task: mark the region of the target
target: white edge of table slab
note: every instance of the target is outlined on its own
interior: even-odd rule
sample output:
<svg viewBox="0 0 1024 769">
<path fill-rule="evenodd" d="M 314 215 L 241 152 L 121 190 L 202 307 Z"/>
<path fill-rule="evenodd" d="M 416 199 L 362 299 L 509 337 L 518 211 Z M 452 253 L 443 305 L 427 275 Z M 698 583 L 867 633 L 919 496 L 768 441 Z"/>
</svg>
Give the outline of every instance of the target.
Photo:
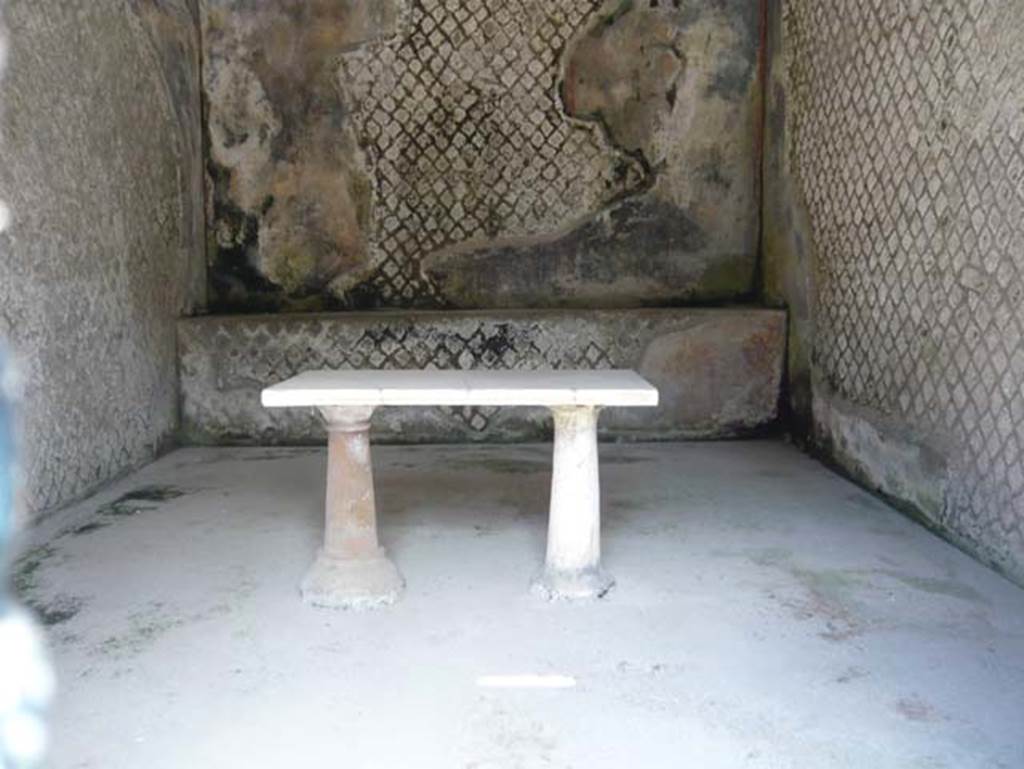
<svg viewBox="0 0 1024 769">
<path fill-rule="evenodd" d="M 542 371 L 372 371 L 368 370 L 338 371 L 319 370 L 305 372 L 261 391 L 261 402 L 267 407 L 386 406 L 608 406 L 651 407 L 659 405 L 658 390 L 632 370 Z M 386 380 L 380 385 L 371 384 L 374 379 Z M 415 381 L 425 379 L 425 385 Z"/>
<path fill-rule="evenodd" d="M 612 392 L 588 389 L 558 391 L 517 389 L 512 396 L 506 391 L 470 390 L 435 390 L 420 393 L 387 389 L 347 389 L 343 392 L 319 388 L 279 391 L 269 388 L 261 394 L 262 406 L 270 408 L 290 408 L 344 406 L 525 406 L 549 407 L 572 406 L 613 407 L 656 407 L 659 403 L 658 390 L 650 389 L 624 390 Z"/>
</svg>

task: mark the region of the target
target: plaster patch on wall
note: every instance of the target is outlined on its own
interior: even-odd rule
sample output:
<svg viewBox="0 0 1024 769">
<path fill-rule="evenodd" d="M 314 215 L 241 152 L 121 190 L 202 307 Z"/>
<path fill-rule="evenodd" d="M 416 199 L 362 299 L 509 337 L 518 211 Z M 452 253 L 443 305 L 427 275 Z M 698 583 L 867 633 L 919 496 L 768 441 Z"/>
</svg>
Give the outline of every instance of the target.
<svg viewBox="0 0 1024 769">
<path fill-rule="evenodd" d="M 717 435 L 743 434 L 765 425 L 767 416 L 776 417 L 785 345 L 785 318 L 779 314 L 759 316 L 768 322 L 752 325 L 750 316 L 731 313 L 720 317 L 710 316 L 702 323 L 694 323 L 685 328 L 660 335 L 646 346 L 637 367 L 649 380 L 662 382 L 660 403 L 657 411 L 642 416 L 635 412 L 624 412 L 618 416 L 618 423 L 650 423 L 686 426 L 694 434 Z"/>
<path fill-rule="evenodd" d="M 352 96 L 361 138 L 369 148 L 381 209 L 375 240 L 382 258 L 377 290 L 383 299 L 411 300 L 433 289 L 425 284 L 418 264 L 425 256 L 457 245 L 480 244 L 499 238 L 526 238 L 556 231 L 645 184 L 645 169 L 633 158 L 618 151 L 595 126 L 574 124 L 564 113 L 557 97 L 558 55 L 590 13 L 598 7 L 599 0 L 567 5 L 553 0 L 516 0 L 495 6 L 482 0 L 464 0 L 456 5 L 438 0 L 413 2 L 399 38 L 352 52 L 343 58 L 341 75 Z"/>
<path fill-rule="evenodd" d="M 615 146 L 638 157 L 649 171 L 652 198 L 660 203 L 675 206 L 700 224 L 722 251 L 750 252 L 749 231 L 735 225 L 746 221 L 757 204 L 754 180 L 755 100 L 759 92 L 755 70 L 760 45 L 758 4 L 681 3 L 638 1 L 610 4 L 616 13 L 600 18 L 568 49 L 561 88 L 566 111 L 576 118 L 598 122 Z"/>
<path fill-rule="evenodd" d="M 909 504 L 933 525 L 940 524 L 944 512 L 948 470 L 944 456 L 934 436 L 916 436 L 902 424 L 887 424 L 884 417 L 867 409 L 855 407 L 839 399 L 822 397 L 815 400 L 814 419 L 820 444 L 828 447 L 829 454 L 846 467 L 864 484 L 891 497 Z"/>
<path fill-rule="evenodd" d="M 366 241 L 373 204 L 371 184 L 333 71 L 338 58 L 348 49 L 393 32 L 397 11 L 395 2 L 372 3 L 294 0 L 271 4 L 246 0 L 203 2 L 204 78 L 209 139 L 210 247 L 214 301 L 229 304 L 255 293 L 280 291 L 298 298 L 322 292 L 331 284 L 348 287 L 366 277 L 375 266 Z"/>
</svg>

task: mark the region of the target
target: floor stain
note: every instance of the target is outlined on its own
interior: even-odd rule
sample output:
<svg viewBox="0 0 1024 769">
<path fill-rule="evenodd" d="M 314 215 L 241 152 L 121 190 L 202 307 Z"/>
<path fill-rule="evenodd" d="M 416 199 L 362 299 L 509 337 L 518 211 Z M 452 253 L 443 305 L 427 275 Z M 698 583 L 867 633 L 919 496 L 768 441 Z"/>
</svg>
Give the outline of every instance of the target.
<svg viewBox="0 0 1024 769">
<path fill-rule="evenodd" d="M 943 717 L 931 704 L 917 696 L 900 698 L 893 706 L 896 712 L 908 721 L 925 723 L 943 721 Z"/>
<path fill-rule="evenodd" d="M 604 465 L 630 465 L 647 463 L 655 460 L 650 457 L 626 455 L 614 455 L 606 456 L 602 455 L 599 462 Z"/>
<path fill-rule="evenodd" d="M 109 523 L 100 521 L 93 521 L 82 525 L 72 530 L 72 536 L 80 536 L 89 534 L 106 527 L 110 524 Z"/>
<path fill-rule="evenodd" d="M 844 500 L 856 507 L 872 511 L 889 513 L 890 509 L 883 503 L 866 493 L 860 492 L 845 494 Z"/>
<path fill-rule="evenodd" d="M 670 508 L 678 501 L 672 494 L 656 494 L 634 493 L 630 494 L 607 495 L 604 504 L 606 510 L 610 512 L 617 511 L 625 512 L 656 511 L 666 507 Z"/>
<path fill-rule="evenodd" d="M 171 630 L 185 624 L 185 619 L 165 610 L 163 602 L 155 602 L 146 609 L 128 616 L 128 629 L 121 633 L 109 636 L 97 645 L 95 651 L 103 656 L 117 658 L 131 657 L 143 652 L 157 640 Z"/>
<path fill-rule="evenodd" d="M 151 485 L 141 487 L 125 494 L 113 501 L 104 505 L 97 510 L 97 515 L 104 517 L 130 517 L 146 511 L 155 510 L 157 504 L 184 496 L 185 492 L 175 487 L 167 485 Z"/>
<path fill-rule="evenodd" d="M 49 545 L 43 545 L 30 550 L 20 557 L 16 562 L 13 569 L 13 586 L 15 591 L 20 597 L 25 598 L 38 587 L 39 572 L 42 566 L 56 555 L 56 549 Z"/>
<path fill-rule="evenodd" d="M 887 576 L 913 589 L 935 595 L 939 595 L 957 599 L 981 605 L 990 605 L 991 602 L 970 586 L 950 579 L 933 578 L 910 575 L 899 570 L 876 570 L 875 573 Z"/>
<path fill-rule="evenodd" d="M 323 447 L 311 448 L 297 448 L 249 454 L 244 454 L 237 458 L 242 461 L 249 462 L 257 462 L 294 459 L 304 457 L 314 454 L 326 453 Z"/>
<path fill-rule="evenodd" d="M 481 468 L 490 472 L 502 474 L 532 474 L 550 471 L 550 463 L 546 461 L 535 460 L 492 457 L 475 458 L 466 464 L 474 468 Z"/>
<path fill-rule="evenodd" d="M 54 627 L 69 621 L 77 615 L 85 605 L 85 601 L 79 597 L 60 594 L 44 602 L 35 598 L 25 598 L 24 602 L 27 608 L 34 612 L 40 624 L 47 628 Z"/>
<path fill-rule="evenodd" d="M 849 592 L 861 586 L 864 582 L 858 577 L 842 571 L 813 571 L 794 567 L 788 570 L 801 583 L 806 595 L 801 599 L 784 601 L 801 620 L 815 618 L 824 622 L 825 629 L 818 634 L 823 639 L 834 642 L 846 641 L 864 633 L 868 624 L 855 610 L 849 598 Z"/>
<path fill-rule="evenodd" d="M 127 616 L 127 629 L 109 636 L 93 647 L 93 654 L 119 659 L 134 657 L 144 652 L 161 638 L 173 630 L 193 624 L 224 617 L 232 613 L 239 602 L 249 597 L 257 587 L 257 583 L 246 580 L 230 591 L 231 598 L 192 612 L 183 612 L 167 605 L 161 601 L 153 601 L 145 608 Z"/>
<path fill-rule="evenodd" d="M 794 553 L 784 548 L 766 548 L 745 552 L 746 558 L 759 566 L 780 570 L 794 579 L 802 587 L 800 596 L 788 595 L 784 587 L 768 590 L 767 595 L 791 610 L 799 620 L 818 619 L 825 623 L 825 630 L 818 635 L 830 641 L 845 641 L 862 634 L 872 627 L 884 624 L 888 621 L 884 616 L 870 618 L 865 615 L 867 611 L 858 596 L 869 592 L 888 593 L 890 597 L 899 592 L 899 587 L 885 583 L 889 580 L 911 590 L 988 607 L 991 603 L 973 587 L 949 578 L 919 576 L 897 569 L 815 569 L 799 566 L 793 562 Z M 724 556 L 736 556 L 740 553 L 720 553 Z"/>
<path fill-rule="evenodd" d="M 460 764 L 465 769 L 502 769 L 514 767 L 541 766 L 563 766 L 555 763 L 555 753 L 558 747 L 558 738 L 544 722 L 533 718 L 527 713 L 505 708 L 496 703 L 484 701 L 467 726 L 467 744 L 463 746 L 464 755 L 469 754 Z"/>
<path fill-rule="evenodd" d="M 45 627 L 53 627 L 67 622 L 77 615 L 86 603 L 81 598 L 64 594 L 59 594 L 45 599 L 39 596 L 41 569 L 57 555 L 58 551 L 50 545 L 43 545 L 32 549 L 19 558 L 14 567 L 13 587 L 16 595 L 37 617 L 38 621 Z"/>
<path fill-rule="evenodd" d="M 835 682 L 841 684 L 845 684 L 871 676 L 869 672 L 859 667 L 854 666 L 846 669 L 835 678 Z"/>
<path fill-rule="evenodd" d="M 759 566 L 778 566 L 791 560 L 794 554 L 790 549 L 782 547 L 769 547 L 759 549 L 746 551 L 745 554 L 748 559 Z M 725 551 L 717 551 L 724 557 L 734 557 L 736 553 Z"/>
<path fill-rule="evenodd" d="M 237 452 L 227 451 L 218 451 L 198 457 L 189 457 L 174 464 L 174 469 L 183 469 L 191 467 L 216 465 L 237 462 L 258 462 L 295 459 L 306 457 L 315 454 L 326 454 L 326 446 L 317 447 L 282 447 L 262 450 L 258 449 Z"/>
<path fill-rule="evenodd" d="M 71 530 L 69 534 L 76 537 L 92 534 L 107 527 L 117 518 L 133 517 L 143 512 L 155 510 L 161 503 L 184 496 L 186 492 L 173 486 L 165 485 L 150 485 L 137 488 L 98 508 L 93 519 Z"/>
</svg>

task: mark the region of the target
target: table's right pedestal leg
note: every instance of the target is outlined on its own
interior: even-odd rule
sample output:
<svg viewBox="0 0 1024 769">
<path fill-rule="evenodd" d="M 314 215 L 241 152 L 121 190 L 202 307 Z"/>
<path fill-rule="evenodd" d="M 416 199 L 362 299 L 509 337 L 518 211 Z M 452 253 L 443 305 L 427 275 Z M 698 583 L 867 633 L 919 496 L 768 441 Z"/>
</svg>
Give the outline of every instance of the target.
<svg viewBox="0 0 1024 769">
<path fill-rule="evenodd" d="M 543 571 L 534 584 L 534 591 L 549 599 L 576 599 L 601 597 L 613 586 L 614 580 L 601 569 L 599 466 L 597 436 L 597 407 L 554 407 L 554 447 L 551 498 L 546 563 Z"/>
<path fill-rule="evenodd" d="M 369 407 L 331 407 L 322 409 L 329 433 L 324 545 L 300 587 L 304 601 L 314 605 L 335 608 L 371 608 L 392 603 L 397 599 L 405 582 L 378 542 L 372 463 L 369 437 L 370 421 L 373 409 Z"/>
</svg>

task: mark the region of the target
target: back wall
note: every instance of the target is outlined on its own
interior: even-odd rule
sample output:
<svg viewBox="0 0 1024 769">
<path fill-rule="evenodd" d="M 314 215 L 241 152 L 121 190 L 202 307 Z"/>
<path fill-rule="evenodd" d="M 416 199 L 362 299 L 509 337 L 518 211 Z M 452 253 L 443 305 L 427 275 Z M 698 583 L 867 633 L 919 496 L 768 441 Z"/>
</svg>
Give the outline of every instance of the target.
<svg viewBox="0 0 1024 769">
<path fill-rule="evenodd" d="M 230 312 L 389 308 L 609 307 L 723 301 L 753 292 L 758 230 L 756 127 L 760 94 L 757 73 L 760 21 L 758 0 L 583 0 L 510 0 L 496 4 L 480 0 L 201 0 L 208 152 L 210 308 Z"/>
</svg>

